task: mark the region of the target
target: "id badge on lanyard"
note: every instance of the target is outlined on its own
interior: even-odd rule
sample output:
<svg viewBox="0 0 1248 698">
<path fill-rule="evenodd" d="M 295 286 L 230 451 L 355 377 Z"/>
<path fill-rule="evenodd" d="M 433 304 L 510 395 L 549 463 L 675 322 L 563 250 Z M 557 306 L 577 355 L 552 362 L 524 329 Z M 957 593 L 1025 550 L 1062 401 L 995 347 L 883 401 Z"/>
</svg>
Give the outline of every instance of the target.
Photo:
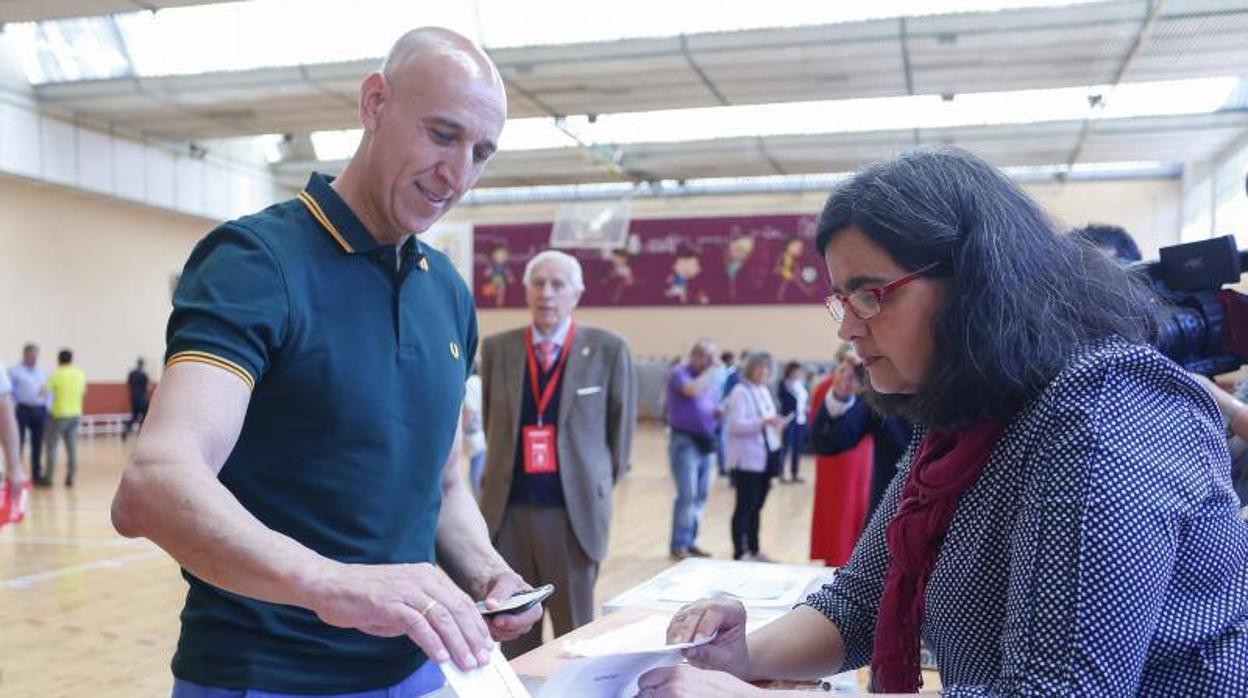
<svg viewBox="0 0 1248 698">
<path fill-rule="evenodd" d="M 525 474 L 541 474 L 554 473 L 558 471 L 556 434 L 554 424 L 543 426 L 527 426 L 523 428 L 523 466 Z"/>
<path fill-rule="evenodd" d="M 522 448 L 524 473 L 529 474 L 549 474 L 558 472 L 556 427 L 552 424 L 544 424 L 545 413 L 559 384 L 561 375 L 570 353 L 576 325 L 572 324 L 569 329 L 554 372 L 551 375 L 544 390 L 539 394 L 538 388 L 539 384 L 536 358 L 533 346 L 532 328 L 527 329 L 525 337 L 530 384 L 537 412 L 537 426 L 525 426 L 522 430 Z"/>
</svg>

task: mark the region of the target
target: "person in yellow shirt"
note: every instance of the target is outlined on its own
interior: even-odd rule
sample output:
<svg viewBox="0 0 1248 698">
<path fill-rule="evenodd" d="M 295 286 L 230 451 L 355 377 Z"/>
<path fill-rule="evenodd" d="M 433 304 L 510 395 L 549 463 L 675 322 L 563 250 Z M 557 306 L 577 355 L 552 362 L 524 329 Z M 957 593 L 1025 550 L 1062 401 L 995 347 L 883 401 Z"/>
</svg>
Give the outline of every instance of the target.
<svg viewBox="0 0 1248 698">
<path fill-rule="evenodd" d="M 68 456 L 68 469 L 65 485 L 72 488 L 77 470 L 77 438 L 79 422 L 83 411 L 83 401 L 86 390 L 86 378 L 84 372 L 72 363 L 74 354 L 69 350 L 61 350 L 58 354 L 58 366 L 49 376 L 47 385 L 52 397 L 50 437 L 47 442 L 45 479 L 35 484 L 42 486 L 51 486 L 56 465 L 57 443 L 60 438 L 64 439 Z"/>
</svg>

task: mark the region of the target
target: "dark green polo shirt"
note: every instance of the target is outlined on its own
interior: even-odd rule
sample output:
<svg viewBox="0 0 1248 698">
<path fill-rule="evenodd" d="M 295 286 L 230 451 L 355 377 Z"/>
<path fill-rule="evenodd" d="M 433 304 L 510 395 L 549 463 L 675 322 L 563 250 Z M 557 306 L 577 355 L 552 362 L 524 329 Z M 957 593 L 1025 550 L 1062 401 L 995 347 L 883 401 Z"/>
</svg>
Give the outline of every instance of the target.
<svg viewBox="0 0 1248 698">
<path fill-rule="evenodd" d="M 178 285 L 167 333 L 167 363 L 201 362 L 227 370 L 254 389 L 239 439 L 220 473 L 220 480 L 261 523 L 328 557 L 347 563 L 408 563 L 434 560 L 435 533 L 441 502 L 441 473 L 455 434 L 466 380 L 478 341 L 474 304 L 465 284 L 445 256 L 410 239 L 401 251 L 402 270 L 396 270 L 396 247 L 378 245 L 322 175 L 314 175 L 298 198 L 220 226 L 195 246 Z M 311 611 L 249 599 L 219 589 L 183 571 L 189 584 L 173 671 L 177 677 L 204 685 L 300 693 L 337 693 L 367 690 L 396 683 L 416 669 L 425 658 L 408 638 L 380 638 L 323 624 Z"/>
</svg>

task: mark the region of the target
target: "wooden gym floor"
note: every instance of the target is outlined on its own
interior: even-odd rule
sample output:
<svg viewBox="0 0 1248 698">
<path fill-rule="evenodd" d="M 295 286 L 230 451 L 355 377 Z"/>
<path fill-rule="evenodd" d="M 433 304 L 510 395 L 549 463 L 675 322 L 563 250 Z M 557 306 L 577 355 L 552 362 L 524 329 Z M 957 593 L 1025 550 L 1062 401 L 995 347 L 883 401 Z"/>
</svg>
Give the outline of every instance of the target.
<svg viewBox="0 0 1248 698">
<path fill-rule="evenodd" d="M 35 490 L 27 520 L 0 531 L 0 696 L 90 696 L 94 698 L 168 696 L 172 680 L 168 667 L 178 633 L 178 617 L 186 587 L 176 564 L 151 542 L 120 538 L 109 523 L 109 504 L 131 445 L 112 435 L 81 440 L 79 479 L 70 491 L 59 480 L 52 490 Z M 665 435 L 660 426 L 644 425 L 637 432 L 633 470 L 617 486 L 609 556 L 603 565 L 597 590 L 598 604 L 670 565 L 667 548 L 675 489 L 668 470 Z M 762 532 L 764 551 L 781 562 L 806 562 L 811 512 L 813 464 L 808 457 L 802 468 L 807 484 L 774 486 L 765 508 Z M 717 557 L 730 557 L 729 521 L 733 492 L 723 477 L 714 480 L 698 543 Z M 62 451 L 58 480 L 65 473 Z"/>
</svg>

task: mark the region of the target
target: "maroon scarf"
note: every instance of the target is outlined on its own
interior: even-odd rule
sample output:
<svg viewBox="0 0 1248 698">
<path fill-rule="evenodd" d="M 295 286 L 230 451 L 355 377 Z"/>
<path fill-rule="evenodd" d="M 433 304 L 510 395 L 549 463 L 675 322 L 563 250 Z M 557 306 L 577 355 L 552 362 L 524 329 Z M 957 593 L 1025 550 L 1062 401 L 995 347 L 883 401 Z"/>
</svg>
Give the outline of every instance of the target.
<svg viewBox="0 0 1248 698">
<path fill-rule="evenodd" d="M 889 693 L 916 693 L 922 684 L 919 662 L 920 628 L 924 614 L 925 590 L 938 553 L 962 493 L 976 481 L 1003 432 L 1004 424 L 984 420 L 953 433 L 929 431 L 919 444 L 907 478 L 902 488 L 897 512 L 886 527 L 885 535 L 889 557 L 875 630 L 871 664 L 873 690 Z"/>
</svg>

